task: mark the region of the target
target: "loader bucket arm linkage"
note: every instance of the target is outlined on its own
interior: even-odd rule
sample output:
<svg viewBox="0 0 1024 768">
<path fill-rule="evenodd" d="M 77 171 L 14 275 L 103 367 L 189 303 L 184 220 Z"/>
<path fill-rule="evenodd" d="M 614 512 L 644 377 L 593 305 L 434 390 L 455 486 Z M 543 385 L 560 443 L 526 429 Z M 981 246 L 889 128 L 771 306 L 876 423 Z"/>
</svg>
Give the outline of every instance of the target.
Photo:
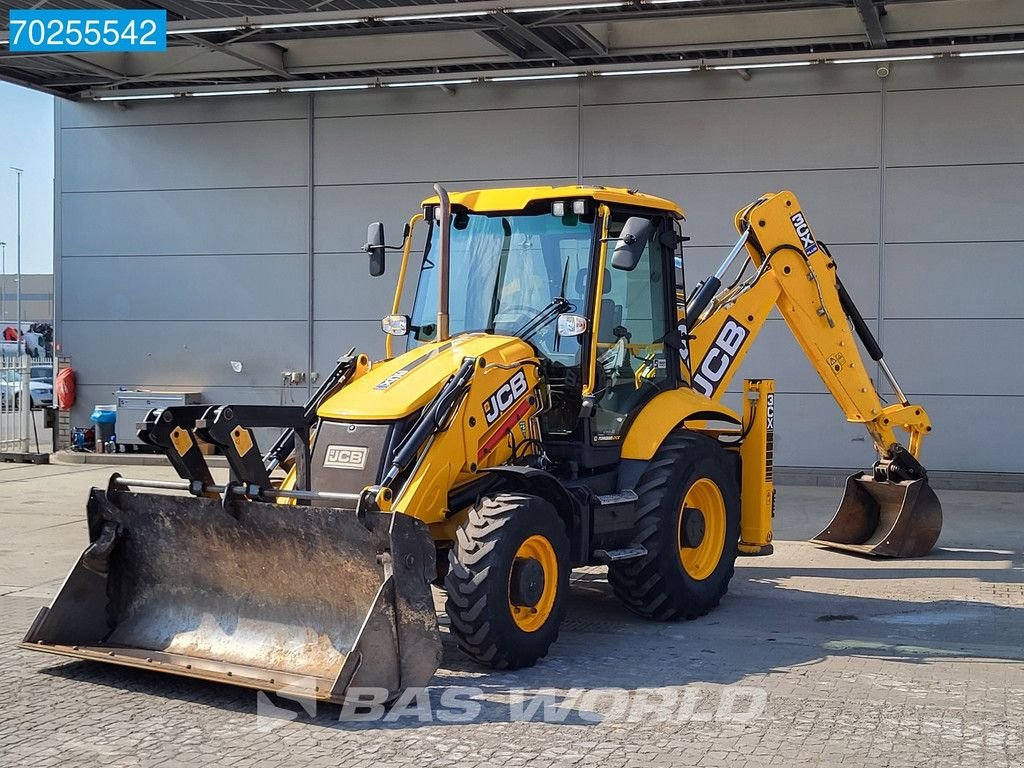
<svg viewBox="0 0 1024 768">
<path fill-rule="evenodd" d="M 441 389 L 398 449 L 380 484 L 356 493 L 321 492 L 309 489 L 309 435 L 321 401 L 367 368 L 365 356 L 346 355 L 304 408 L 248 406 L 185 407 L 151 412 L 139 432 L 145 441 L 164 450 L 183 479 L 176 482 L 112 478 L 107 489 L 93 489 L 88 502 L 89 544 L 49 608 L 41 609 L 21 644 L 30 649 L 269 690 L 284 689 L 313 698 L 342 702 L 349 686 L 384 688 L 392 698 L 405 688 L 426 686 L 440 662 L 441 649 L 430 584 L 436 578 L 435 545 L 425 523 L 390 509 L 391 484 L 437 430 L 446 429 L 468 386 L 476 361 L 469 357 Z M 220 445 L 228 457 L 233 479 L 217 486 L 197 445 L 197 436 Z M 294 451 L 296 482 L 283 490 L 270 483 L 269 474 Z M 260 458 L 252 428 L 273 426 L 287 428 L 265 457 Z M 137 493 L 133 489 L 185 490 L 194 497 Z"/>
<path fill-rule="evenodd" d="M 698 286 L 680 313 L 691 335 L 692 386 L 710 397 L 721 397 L 772 308 L 777 307 L 799 344 L 849 421 L 866 426 L 879 457 L 872 470 L 849 477 L 847 491 L 832 522 L 811 541 L 862 554 L 896 557 L 924 556 L 933 548 L 941 529 L 941 507 L 919 459 L 924 436 L 933 429 L 924 407 L 910 403 L 886 363 L 879 344 L 837 274 L 836 263 L 826 246 L 815 239 L 796 198 L 790 191 L 766 195 L 737 213 L 735 221 L 741 238 L 716 273 Z M 900 402 L 884 405 L 854 340 L 854 331 Z M 722 279 L 740 254 L 747 258 L 734 281 L 724 289 Z M 897 438 L 897 426 L 910 435 L 906 448 Z M 747 267 L 753 267 L 752 276 L 746 276 Z"/>
</svg>

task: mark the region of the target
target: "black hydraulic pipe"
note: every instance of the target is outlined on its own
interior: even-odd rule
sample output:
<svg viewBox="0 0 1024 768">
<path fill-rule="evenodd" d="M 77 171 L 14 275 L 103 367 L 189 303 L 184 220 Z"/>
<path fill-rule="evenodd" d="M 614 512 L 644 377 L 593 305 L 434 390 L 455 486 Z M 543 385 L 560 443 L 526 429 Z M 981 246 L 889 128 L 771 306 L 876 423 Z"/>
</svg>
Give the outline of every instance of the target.
<svg viewBox="0 0 1024 768">
<path fill-rule="evenodd" d="M 387 487 L 406 468 L 415 460 L 421 448 L 429 437 L 441 429 L 448 421 L 454 408 L 459 402 L 470 382 L 476 363 L 476 358 L 466 358 L 458 370 L 445 384 L 434 399 L 424 410 L 418 422 L 396 450 L 380 485 Z"/>
<path fill-rule="evenodd" d="M 851 322 L 865 348 L 872 359 L 877 362 L 882 360 L 883 356 L 882 350 L 842 282 L 837 275 L 836 281 L 840 302 L 844 312 Z"/>
<path fill-rule="evenodd" d="M 311 424 L 315 418 L 317 409 L 328 394 L 350 375 L 355 362 L 355 347 L 339 359 L 333 371 L 322 382 L 320 386 L 304 406 L 304 417 L 307 424 Z M 285 459 L 294 450 L 295 429 L 286 429 L 264 456 L 264 463 L 270 472 Z"/>
</svg>

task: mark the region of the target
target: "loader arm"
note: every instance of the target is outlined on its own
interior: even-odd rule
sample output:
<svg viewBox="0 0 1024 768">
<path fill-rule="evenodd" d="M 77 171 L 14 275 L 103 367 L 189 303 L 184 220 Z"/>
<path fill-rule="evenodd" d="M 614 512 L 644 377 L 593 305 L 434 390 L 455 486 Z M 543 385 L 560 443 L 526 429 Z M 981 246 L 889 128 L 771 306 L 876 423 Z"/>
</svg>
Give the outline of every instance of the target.
<svg viewBox="0 0 1024 768">
<path fill-rule="evenodd" d="M 721 397 L 773 308 L 777 307 L 803 351 L 849 421 L 864 424 L 883 463 L 896 463 L 895 473 L 911 480 L 924 474 L 918 462 L 924 437 L 932 428 L 924 407 L 909 403 L 886 366 L 881 351 L 838 277 L 836 263 L 825 246 L 814 239 L 795 194 L 787 191 L 766 195 L 737 213 L 735 221 L 740 234 L 747 233 L 743 248 L 753 274 L 717 291 L 702 308 L 690 306 L 688 314 L 696 312 L 690 343 L 693 388 L 716 399 Z M 890 380 L 900 402 L 885 406 L 854 340 L 855 331 Z M 905 451 L 895 429 L 904 429 L 910 437 Z"/>
</svg>

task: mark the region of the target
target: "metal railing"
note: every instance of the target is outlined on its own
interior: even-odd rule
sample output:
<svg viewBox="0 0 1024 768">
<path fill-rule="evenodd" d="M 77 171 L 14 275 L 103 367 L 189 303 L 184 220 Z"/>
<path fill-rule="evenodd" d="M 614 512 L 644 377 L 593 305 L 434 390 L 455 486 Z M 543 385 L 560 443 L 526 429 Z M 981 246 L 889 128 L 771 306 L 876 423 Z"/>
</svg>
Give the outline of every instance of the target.
<svg viewBox="0 0 1024 768">
<path fill-rule="evenodd" d="M 40 426 L 37 422 L 37 415 L 44 408 L 52 405 L 54 396 L 53 385 L 54 361 L 50 358 L 39 358 L 24 355 L 20 356 L 0 356 L 0 453 L 20 453 L 39 452 L 43 444 L 39 437 Z M 46 375 L 33 377 L 33 373 Z"/>
</svg>

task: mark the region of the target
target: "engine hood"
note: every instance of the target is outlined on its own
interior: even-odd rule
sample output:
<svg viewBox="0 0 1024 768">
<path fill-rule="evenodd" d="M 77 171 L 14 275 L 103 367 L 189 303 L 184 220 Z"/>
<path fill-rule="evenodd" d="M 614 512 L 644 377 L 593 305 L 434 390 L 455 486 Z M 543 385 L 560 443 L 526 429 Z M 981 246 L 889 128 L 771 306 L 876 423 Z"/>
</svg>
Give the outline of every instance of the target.
<svg viewBox="0 0 1024 768">
<path fill-rule="evenodd" d="M 457 369 L 465 357 L 483 358 L 489 363 L 513 364 L 537 358 L 530 345 L 518 338 L 480 333 L 461 334 L 444 342 L 434 342 L 418 347 L 387 361 L 374 362 L 367 373 L 348 384 L 321 404 L 316 414 L 323 419 L 347 421 L 389 421 L 405 417 L 423 407 Z"/>
</svg>

